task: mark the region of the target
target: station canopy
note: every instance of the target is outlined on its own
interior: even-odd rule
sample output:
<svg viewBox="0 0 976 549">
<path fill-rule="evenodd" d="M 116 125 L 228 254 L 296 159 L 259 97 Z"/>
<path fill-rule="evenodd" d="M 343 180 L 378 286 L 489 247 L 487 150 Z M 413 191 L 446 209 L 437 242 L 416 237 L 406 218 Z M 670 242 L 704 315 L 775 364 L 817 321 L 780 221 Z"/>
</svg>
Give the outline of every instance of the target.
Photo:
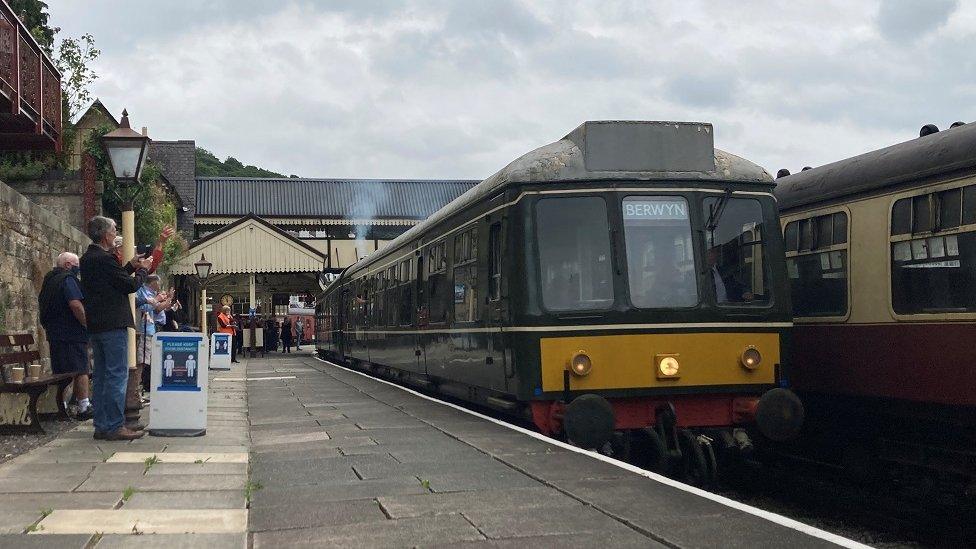
<svg viewBox="0 0 976 549">
<path fill-rule="evenodd" d="M 171 269 L 171 273 L 177 275 L 196 275 L 195 263 L 199 261 L 202 253 L 212 265 L 211 275 L 255 273 L 317 273 L 322 271 L 325 260 L 324 254 L 256 215 L 249 214 L 194 242 L 187 252 Z"/>
</svg>

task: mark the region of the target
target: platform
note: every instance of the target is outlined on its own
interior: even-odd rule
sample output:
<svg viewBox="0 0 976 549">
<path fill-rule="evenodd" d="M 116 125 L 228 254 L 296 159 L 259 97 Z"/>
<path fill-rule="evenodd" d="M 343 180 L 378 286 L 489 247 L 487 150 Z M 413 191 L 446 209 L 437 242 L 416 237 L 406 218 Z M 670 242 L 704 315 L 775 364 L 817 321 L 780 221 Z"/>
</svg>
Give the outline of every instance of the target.
<svg viewBox="0 0 976 549">
<path fill-rule="evenodd" d="M 475 545 L 511 547 L 793 547 L 859 546 L 855 542 L 623 465 L 306 355 L 275 355 L 251 360 L 229 372 L 211 372 L 207 436 L 196 438 L 146 438 L 131 442 L 93 441 L 90 421 L 49 443 L 0 466 L 0 546 L 85 548 L 138 547 L 274 548 L 303 546 L 392 547 Z"/>
<path fill-rule="evenodd" d="M 655 479 L 500 424 L 317 359 L 299 358 L 253 362 L 248 370 L 248 402 L 252 447 L 251 480 L 264 487 L 253 495 L 249 523 L 254 548 L 306 546 L 422 546 L 467 543 L 490 546 L 535 547 L 796 547 L 858 546 L 853 542 L 761 511 L 731 507 L 718 498 L 661 478 Z"/>
</svg>

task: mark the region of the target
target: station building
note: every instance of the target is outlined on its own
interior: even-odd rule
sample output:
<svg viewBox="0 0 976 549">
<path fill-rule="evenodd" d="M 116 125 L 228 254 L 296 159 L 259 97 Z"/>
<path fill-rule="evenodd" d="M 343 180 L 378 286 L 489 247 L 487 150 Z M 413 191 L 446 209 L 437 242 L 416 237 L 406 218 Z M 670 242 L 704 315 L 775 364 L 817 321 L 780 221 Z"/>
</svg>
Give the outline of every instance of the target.
<svg viewBox="0 0 976 549">
<path fill-rule="evenodd" d="M 206 285 L 207 310 L 212 311 L 225 303 L 235 312 L 245 314 L 253 310 L 260 316 L 288 314 L 290 305 L 310 306 L 326 281 L 371 252 L 377 250 L 478 183 L 474 180 L 416 180 L 269 178 L 229 178 L 208 177 L 195 179 L 192 224 L 193 240 L 186 254 L 170 270 L 185 300 L 191 324 L 199 324 L 200 293 L 194 264 L 204 258 L 213 266 Z"/>
</svg>

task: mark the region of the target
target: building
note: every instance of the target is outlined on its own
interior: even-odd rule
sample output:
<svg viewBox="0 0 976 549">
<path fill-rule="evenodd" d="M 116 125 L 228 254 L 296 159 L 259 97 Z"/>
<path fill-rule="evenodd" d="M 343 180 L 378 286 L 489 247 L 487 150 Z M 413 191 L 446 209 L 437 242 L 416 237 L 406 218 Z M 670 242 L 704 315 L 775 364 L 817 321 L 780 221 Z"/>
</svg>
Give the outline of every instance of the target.
<svg viewBox="0 0 976 549">
<path fill-rule="evenodd" d="M 177 276 L 177 285 L 186 291 L 186 303 L 192 304 L 191 322 L 196 323 L 199 304 L 194 264 L 203 256 L 213 265 L 208 282 L 208 311 L 217 303 L 230 303 L 236 313 L 248 312 L 253 308 L 259 315 L 284 314 L 292 297 L 305 295 L 307 304 L 320 289 L 321 276 L 337 273 L 420 222 L 476 184 L 475 180 L 380 180 L 273 178 L 197 178 L 193 222 L 195 239 L 184 258 L 172 266 L 171 273 Z"/>
</svg>

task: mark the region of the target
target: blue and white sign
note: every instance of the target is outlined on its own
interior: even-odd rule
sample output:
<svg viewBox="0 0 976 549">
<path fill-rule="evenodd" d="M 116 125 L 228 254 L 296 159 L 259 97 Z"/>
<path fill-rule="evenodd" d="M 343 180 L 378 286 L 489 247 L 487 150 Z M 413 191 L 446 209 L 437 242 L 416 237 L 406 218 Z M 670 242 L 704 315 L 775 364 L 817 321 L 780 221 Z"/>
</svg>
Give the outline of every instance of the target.
<svg viewBox="0 0 976 549">
<path fill-rule="evenodd" d="M 671 199 L 657 198 L 640 199 L 628 198 L 623 201 L 623 214 L 625 220 L 688 220 L 688 204 L 684 199 L 680 198 Z"/>
<path fill-rule="evenodd" d="M 212 352 L 209 367 L 212 370 L 231 370 L 231 360 L 232 356 L 231 351 L 233 343 L 233 335 L 216 332 L 211 335 L 211 348 Z"/>
<path fill-rule="evenodd" d="M 210 353 L 210 341 L 202 334 L 182 332 L 160 332 L 154 337 L 151 376 L 151 390 L 149 434 L 156 436 L 200 436 L 206 433 L 208 372 Z"/>
</svg>

